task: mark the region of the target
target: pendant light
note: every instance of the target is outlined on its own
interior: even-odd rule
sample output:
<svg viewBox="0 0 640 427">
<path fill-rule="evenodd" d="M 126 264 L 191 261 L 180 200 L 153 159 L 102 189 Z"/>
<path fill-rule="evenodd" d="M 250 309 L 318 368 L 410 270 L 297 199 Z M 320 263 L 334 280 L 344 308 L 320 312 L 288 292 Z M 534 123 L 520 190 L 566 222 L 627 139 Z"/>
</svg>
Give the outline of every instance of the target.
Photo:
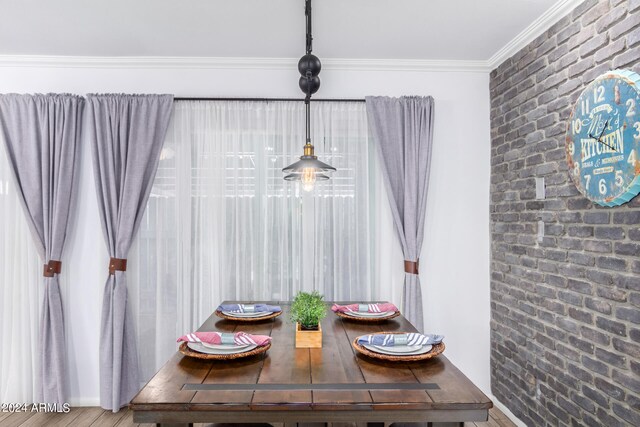
<svg viewBox="0 0 640 427">
<path fill-rule="evenodd" d="M 321 69 L 321 63 L 318 57 L 312 54 L 312 38 L 311 29 L 312 23 L 311 0 L 305 0 L 306 32 L 306 54 L 298 61 L 298 69 L 301 75 L 299 82 L 299 87 L 306 95 L 305 99 L 306 117 L 306 143 L 303 148 L 303 154 L 298 161 L 282 169 L 285 174 L 284 179 L 288 181 L 301 181 L 303 190 L 308 192 L 313 190 L 316 182 L 330 179 L 327 173 L 336 171 L 335 168 L 319 160 L 314 153 L 314 147 L 311 142 L 310 129 L 310 105 L 311 95 L 317 92 L 320 86 L 320 80 L 318 76 Z"/>
</svg>

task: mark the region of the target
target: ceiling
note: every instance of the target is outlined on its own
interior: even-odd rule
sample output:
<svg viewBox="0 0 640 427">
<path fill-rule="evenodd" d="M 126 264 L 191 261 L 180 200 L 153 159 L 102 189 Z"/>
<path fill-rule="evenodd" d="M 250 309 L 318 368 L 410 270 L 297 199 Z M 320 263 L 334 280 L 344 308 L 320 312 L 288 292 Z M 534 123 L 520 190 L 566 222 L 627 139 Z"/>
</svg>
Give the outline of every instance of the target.
<svg viewBox="0 0 640 427">
<path fill-rule="evenodd" d="M 304 49 L 304 0 L 0 0 L 0 55 L 134 56 L 243 57 L 291 58 L 302 56 Z M 314 0 L 313 5 L 314 52 L 321 58 L 459 60 L 487 60 L 559 0 Z"/>
</svg>

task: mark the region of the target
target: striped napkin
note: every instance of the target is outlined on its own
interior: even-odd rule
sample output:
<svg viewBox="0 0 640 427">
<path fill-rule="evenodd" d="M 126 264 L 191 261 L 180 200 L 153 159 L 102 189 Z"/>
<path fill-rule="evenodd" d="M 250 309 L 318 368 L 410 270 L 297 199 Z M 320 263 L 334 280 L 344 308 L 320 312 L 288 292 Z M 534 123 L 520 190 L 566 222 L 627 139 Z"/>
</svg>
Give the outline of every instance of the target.
<svg viewBox="0 0 640 427">
<path fill-rule="evenodd" d="M 334 304 L 331 309 L 335 312 L 360 312 L 375 313 L 394 312 L 399 311 L 397 307 L 393 304 L 389 303 L 375 303 L 373 304 L 357 304 L 343 305 Z"/>
<path fill-rule="evenodd" d="M 425 335 L 417 333 L 409 333 L 405 334 L 379 334 L 365 335 L 358 338 L 358 344 L 366 344 L 382 346 L 394 346 L 398 345 L 419 346 L 438 344 L 443 340 L 444 336 L 442 335 L 437 335 L 429 334 Z"/>
<path fill-rule="evenodd" d="M 224 311 L 228 312 L 239 313 L 270 312 L 272 313 L 281 312 L 282 310 L 280 306 L 275 306 L 264 304 L 222 304 L 218 306 L 217 311 Z"/>
<path fill-rule="evenodd" d="M 195 332 L 179 337 L 177 342 L 185 341 L 186 342 L 197 343 L 238 345 L 255 344 L 258 346 L 264 346 L 270 342 L 272 338 L 269 336 L 257 335 L 253 335 L 243 332 L 231 333 L 209 332 Z"/>
</svg>

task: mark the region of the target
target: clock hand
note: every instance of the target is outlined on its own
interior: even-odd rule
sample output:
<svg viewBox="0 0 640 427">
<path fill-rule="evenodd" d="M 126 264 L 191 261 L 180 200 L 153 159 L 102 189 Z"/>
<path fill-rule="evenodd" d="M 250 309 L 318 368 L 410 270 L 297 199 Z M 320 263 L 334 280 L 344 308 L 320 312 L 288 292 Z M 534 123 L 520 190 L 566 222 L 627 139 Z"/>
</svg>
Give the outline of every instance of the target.
<svg viewBox="0 0 640 427">
<path fill-rule="evenodd" d="M 603 135 L 609 122 L 609 120 L 608 118 L 604 125 L 602 131 L 597 139 L 600 142 L 604 142 L 600 140 Z"/>
<path fill-rule="evenodd" d="M 597 141 L 606 146 L 612 150 L 617 152 L 618 150 L 616 148 L 609 144 L 604 142 L 605 141 L 598 140 Z"/>
<path fill-rule="evenodd" d="M 599 142 L 600 142 L 600 138 L 602 135 L 602 133 L 597 137 L 593 135 L 589 132 L 588 135 L 589 137 L 594 139 Z M 595 127 L 594 128 L 594 132 L 596 128 L 597 130 L 597 123 Z M 603 126 L 603 131 L 606 128 L 606 124 L 604 128 Z"/>
<path fill-rule="evenodd" d="M 607 143 L 606 143 L 600 139 L 589 133 L 588 136 L 593 139 L 597 141 L 611 149 L 611 150 L 618 151 L 616 148 L 611 145 Z"/>
<path fill-rule="evenodd" d="M 618 151 L 615 147 L 601 140 L 601 138 L 603 135 L 605 131 L 608 124 L 609 120 L 607 120 L 604 125 L 603 130 L 597 138 L 589 132 L 588 136 L 593 139 L 594 139 L 604 145 L 611 149 L 611 150 Z"/>
</svg>

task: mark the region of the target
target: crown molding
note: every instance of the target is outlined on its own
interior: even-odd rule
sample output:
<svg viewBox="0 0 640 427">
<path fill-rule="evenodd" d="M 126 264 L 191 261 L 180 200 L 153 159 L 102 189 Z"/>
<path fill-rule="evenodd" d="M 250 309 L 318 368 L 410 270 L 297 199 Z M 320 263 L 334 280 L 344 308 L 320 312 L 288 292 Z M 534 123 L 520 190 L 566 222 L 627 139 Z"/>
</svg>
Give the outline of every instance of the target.
<svg viewBox="0 0 640 427">
<path fill-rule="evenodd" d="M 559 0 L 548 9 L 539 17 L 487 60 L 487 65 L 489 70 L 493 70 L 506 60 L 525 47 L 580 4 L 585 0 Z"/>
<path fill-rule="evenodd" d="M 109 57 L 63 56 L 16 55 L 0 55 L 0 67 L 71 68 L 108 68 L 131 69 L 278 69 L 296 70 L 298 59 L 290 58 L 242 58 L 220 57 Z M 402 60 L 388 59 L 351 59 L 329 58 L 322 60 L 324 70 L 376 71 L 455 72 L 480 72 L 485 73 L 489 71 L 487 61 L 443 60 L 422 60 L 406 59 Z"/>
<path fill-rule="evenodd" d="M 485 73 L 491 71 L 486 60 L 427 60 L 405 59 L 328 59 L 323 61 L 323 68 L 337 70 L 372 71 L 396 71 L 435 72 L 476 72 Z"/>
<path fill-rule="evenodd" d="M 256 68 L 265 69 L 281 69 L 295 67 L 298 61 L 287 58 L 243 58 L 221 57 L 163 57 L 141 56 L 63 56 L 41 55 L 0 55 L 0 67 L 69 68 L 102 68 L 139 69 L 252 69 Z"/>
</svg>

